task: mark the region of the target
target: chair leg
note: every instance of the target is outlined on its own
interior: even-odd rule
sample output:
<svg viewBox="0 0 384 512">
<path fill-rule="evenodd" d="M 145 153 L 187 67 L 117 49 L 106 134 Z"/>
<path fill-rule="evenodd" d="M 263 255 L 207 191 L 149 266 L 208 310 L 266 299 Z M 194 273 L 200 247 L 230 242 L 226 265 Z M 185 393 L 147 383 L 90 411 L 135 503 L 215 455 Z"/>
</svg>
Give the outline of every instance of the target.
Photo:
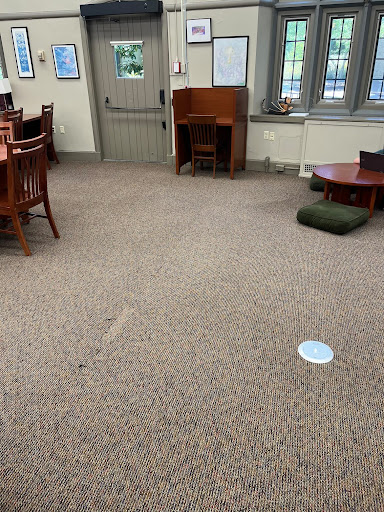
<svg viewBox="0 0 384 512">
<path fill-rule="evenodd" d="M 57 238 L 60 238 L 60 236 L 56 227 L 52 214 L 48 197 L 47 195 L 44 201 L 44 205 L 47 217 L 54 235 L 56 239 Z"/>
<path fill-rule="evenodd" d="M 18 237 L 20 243 L 26 255 L 26 256 L 30 256 L 31 252 L 29 248 L 23 233 L 19 219 L 18 215 L 16 212 L 12 212 L 11 215 L 13 226 Z"/>
<path fill-rule="evenodd" d="M 192 177 L 196 176 L 195 175 L 195 158 L 192 154 Z"/>
<path fill-rule="evenodd" d="M 200 169 L 203 170 L 203 162 L 204 161 L 200 160 Z"/>
<path fill-rule="evenodd" d="M 47 165 L 49 170 L 51 170 L 51 167 L 48 156 L 46 156 Z"/>
<path fill-rule="evenodd" d="M 213 179 L 215 178 L 216 164 L 216 155 L 213 162 Z"/>
<path fill-rule="evenodd" d="M 51 142 L 49 145 L 49 150 L 51 153 L 53 157 L 53 158 L 58 165 L 60 163 L 57 156 L 54 146 L 53 142 L 52 144 Z"/>
</svg>

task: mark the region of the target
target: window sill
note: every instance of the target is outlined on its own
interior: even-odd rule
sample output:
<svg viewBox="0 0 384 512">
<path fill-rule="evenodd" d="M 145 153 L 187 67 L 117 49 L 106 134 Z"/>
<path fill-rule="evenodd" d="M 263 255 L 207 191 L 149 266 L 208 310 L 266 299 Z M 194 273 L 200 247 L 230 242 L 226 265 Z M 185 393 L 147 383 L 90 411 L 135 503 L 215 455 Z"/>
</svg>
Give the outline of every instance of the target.
<svg viewBox="0 0 384 512">
<path fill-rule="evenodd" d="M 285 123 L 296 124 L 303 124 L 307 120 L 325 121 L 348 122 L 361 122 L 384 123 L 384 118 L 377 116 L 352 116 L 330 115 L 309 115 L 305 116 L 285 115 L 262 114 L 256 115 L 251 114 L 250 117 L 251 122 Z"/>
</svg>

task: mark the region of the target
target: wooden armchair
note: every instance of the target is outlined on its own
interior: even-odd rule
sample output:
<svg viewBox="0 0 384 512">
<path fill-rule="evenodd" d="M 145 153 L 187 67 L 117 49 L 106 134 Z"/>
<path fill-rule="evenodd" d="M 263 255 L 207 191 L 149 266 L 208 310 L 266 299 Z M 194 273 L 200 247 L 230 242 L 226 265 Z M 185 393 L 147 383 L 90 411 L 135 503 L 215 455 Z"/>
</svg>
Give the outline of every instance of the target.
<svg viewBox="0 0 384 512">
<path fill-rule="evenodd" d="M 3 121 L 1 122 L 0 123 L 0 144 L 3 145 L 10 141 L 13 142 L 14 140 L 14 126 L 12 121 Z"/>
<path fill-rule="evenodd" d="M 189 114 L 187 118 L 190 136 L 192 155 L 192 176 L 195 176 L 195 163 L 199 160 L 202 168 L 203 161 L 213 161 L 213 178 L 215 178 L 216 164 L 225 161 L 225 170 L 227 165 L 227 161 L 224 148 L 217 144 L 216 129 L 216 115 L 193 115 Z"/>
<path fill-rule="evenodd" d="M 14 127 L 14 140 L 18 141 L 23 140 L 23 109 L 22 107 L 16 110 L 8 110 L 4 111 L 4 121 L 8 122 L 12 120 Z"/>
<path fill-rule="evenodd" d="M 54 105 L 52 101 L 52 103 L 48 105 L 42 105 L 42 109 L 40 131 L 42 133 L 47 133 L 47 163 L 50 170 L 51 168 L 49 160 L 54 160 L 58 164 L 60 163 L 56 154 L 53 142 L 52 133 L 53 109 Z"/>
<path fill-rule="evenodd" d="M 4 121 L 0 123 L 0 144 L 5 146 L 8 141 L 14 141 L 14 124 L 10 121 L 4 122 Z M 7 189 L 7 180 L 5 168 L 7 164 L 1 164 L 0 181 L 0 192 Z M 4 223 L 4 217 L 0 214 L 0 223 Z"/>
<path fill-rule="evenodd" d="M 0 216 L 11 218 L 0 232 L 17 235 L 25 254 L 29 257 L 31 253 L 22 230 L 21 224 L 28 223 L 32 218 L 39 217 L 47 218 L 55 237 L 60 237 L 54 222 L 49 203 L 47 188 L 46 161 L 46 134 L 25 141 L 7 142 L 7 180 L 8 186 L 7 190 L 0 190 Z M 40 203 L 44 203 L 46 216 L 30 213 L 29 209 Z"/>
</svg>

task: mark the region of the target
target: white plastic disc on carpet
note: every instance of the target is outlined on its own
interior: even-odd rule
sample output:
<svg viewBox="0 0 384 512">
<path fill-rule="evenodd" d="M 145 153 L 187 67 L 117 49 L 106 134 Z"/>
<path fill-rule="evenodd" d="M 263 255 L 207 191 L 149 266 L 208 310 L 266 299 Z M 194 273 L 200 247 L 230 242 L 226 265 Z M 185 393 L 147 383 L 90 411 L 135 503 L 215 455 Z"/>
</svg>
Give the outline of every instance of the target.
<svg viewBox="0 0 384 512">
<path fill-rule="evenodd" d="M 299 345 L 298 350 L 299 354 L 306 360 L 313 363 L 325 363 L 329 362 L 333 359 L 334 355 L 332 349 L 327 345 L 321 342 L 320 341 L 309 341 L 305 341 Z"/>
</svg>

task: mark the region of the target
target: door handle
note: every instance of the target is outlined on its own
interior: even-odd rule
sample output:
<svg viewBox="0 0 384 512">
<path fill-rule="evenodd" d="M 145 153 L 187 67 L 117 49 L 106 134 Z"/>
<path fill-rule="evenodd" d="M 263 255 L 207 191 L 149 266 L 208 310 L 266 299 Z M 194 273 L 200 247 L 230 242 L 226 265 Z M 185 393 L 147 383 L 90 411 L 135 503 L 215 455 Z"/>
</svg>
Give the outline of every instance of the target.
<svg viewBox="0 0 384 512">
<path fill-rule="evenodd" d="M 106 109 L 123 111 L 126 112 L 136 112 L 140 111 L 145 112 L 145 111 L 162 110 L 162 106 L 156 107 L 139 107 L 135 108 L 119 107 L 109 106 L 109 99 L 107 96 L 105 99 L 105 107 Z"/>
</svg>

